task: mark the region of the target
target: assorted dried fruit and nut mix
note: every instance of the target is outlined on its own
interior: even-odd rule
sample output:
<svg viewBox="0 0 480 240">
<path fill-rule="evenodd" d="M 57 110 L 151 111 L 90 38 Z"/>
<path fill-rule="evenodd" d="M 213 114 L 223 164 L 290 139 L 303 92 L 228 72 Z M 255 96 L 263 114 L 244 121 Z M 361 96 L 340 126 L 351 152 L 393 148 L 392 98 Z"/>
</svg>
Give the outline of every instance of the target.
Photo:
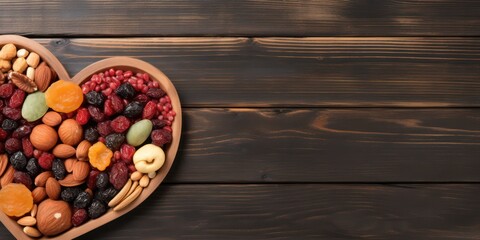
<svg viewBox="0 0 480 240">
<path fill-rule="evenodd" d="M 158 82 L 150 79 L 149 74 L 111 69 L 95 74 L 80 86 L 68 81 L 59 80 L 55 72 L 35 53 L 11 44 L 5 44 L 0 51 L 0 177 L 0 209 L 22 226 L 25 233 L 31 237 L 53 236 L 101 216 L 111 208 L 115 211 L 121 210 L 137 198 L 164 163 L 165 155 L 163 148 L 172 141 L 172 125 L 175 115 L 169 96 L 161 89 Z"/>
</svg>

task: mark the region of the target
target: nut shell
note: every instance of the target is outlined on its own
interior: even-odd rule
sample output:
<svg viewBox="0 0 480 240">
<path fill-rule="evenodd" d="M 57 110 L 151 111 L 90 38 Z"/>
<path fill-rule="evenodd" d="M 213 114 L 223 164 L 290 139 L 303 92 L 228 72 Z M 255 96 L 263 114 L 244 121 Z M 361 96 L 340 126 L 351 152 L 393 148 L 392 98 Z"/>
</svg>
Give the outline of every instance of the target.
<svg viewBox="0 0 480 240">
<path fill-rule="evenodd" d="M 71 119 L 66 119 L 60 126 L 58 130 L 58 133 L 60 138 L 63 143 L 73 146 L 77 145 L 83 138 L 83 129 L 80 124 L 78 124 L 75 120 Z"/>
<path fill-rule="evenodd" d="M 41 124 L 34 127 L 30 135 L 30 140 L 33 146 L 38 149 L 44 151 L 48 151 L 54 147 L 56 145 L 58 138 L 57 132 L 51 127 L 45 124 Z"/>
<path fill-rule="evenodd" d="M 37 218 L 37 226 L 39 231 L 43 234 L 47 236 L 53 236 L 61 233 L 69 229 L 72 225 L 71 220 L 72 216 L 70 207 L 69 207 L 68 203 L 60 200 L 55 200 L 47 199 L 41 203 L 38 207 Z"/>
</svg>

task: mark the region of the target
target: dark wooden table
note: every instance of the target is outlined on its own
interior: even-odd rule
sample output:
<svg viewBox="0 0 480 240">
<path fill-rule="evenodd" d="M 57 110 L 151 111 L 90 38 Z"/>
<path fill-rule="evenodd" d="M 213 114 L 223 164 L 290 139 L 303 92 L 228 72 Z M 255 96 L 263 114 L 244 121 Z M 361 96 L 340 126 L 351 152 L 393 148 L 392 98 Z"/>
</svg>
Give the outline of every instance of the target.
<svg viewBox="0 0 480 240">
<path fill-rule="evenodd" d="M 53 52 L 63 63 L 72 76 L 90 63 L 111 56 L 131 56 L 150 62 L 166 73 L 177 87 L 184 107 L 184 131 L 180 152 L 166 181 L 141 207 L 121 218 L 78 239 L 479 239 L 480 233 L 480 0 L 413 1 L 396 0 L 250 1 L 195 0 L 175 1 L 3 1 L 0 10 L 0 34 L 19 34 L 34 38 Z M 11 235 L 1 226 L 0 239 L 12 239 Z"/>
</svg>

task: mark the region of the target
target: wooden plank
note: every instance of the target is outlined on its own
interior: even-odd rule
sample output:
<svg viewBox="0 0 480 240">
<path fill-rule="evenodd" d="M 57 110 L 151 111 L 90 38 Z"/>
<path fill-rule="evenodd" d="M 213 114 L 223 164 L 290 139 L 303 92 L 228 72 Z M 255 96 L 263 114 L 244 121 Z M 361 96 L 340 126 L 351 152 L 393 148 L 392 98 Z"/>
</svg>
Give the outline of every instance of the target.
<svg viewBox="0 0 480 240">
<path fill-rule="evenodd" d="M 126 38 L 98 39 L 38 39 L 58 57 L 72 75 L 91 63 L 108 57 L 125 55 L 142 59 L 154 64 L 168 75 L 177 87 L 183 104 L 190 107 L 251 107 L 294 106 L 337 107 L 378 106 L 421 107 L 480 106 L 480 63 L 480 38 L 253 38 Z"/>
<path fill-rule="evenodd" d="M 320 184 L 281 185 L 163 185 L 138 208 L 117 220 L 77 239 L 211 239 L 446 239 L 479 239 L 480 209 L 477 205 L 480 201 L 480 188 L 479 184 L 404 185 L 400 186 L 378 185 L 324 185 Z M 0 232 L 0 239 L 13 239 L 2 226 Z"/>
<path fill-rule="evenodd" d="M 459 36 L 480 36 L 480 3 L 474 0 L 418 1 L 396 0 L 361 0 L 355 1 L 321 0 L 297 1 L 265 0 L 235 1 L 207 0 L 169 1 L 130 1 L 126 0 L 116 1 L 91 0 L 87 1 L 74 1 L 53 0 L 46 3 L 42 1 L 4 2 L 0 11 L 1 33 L 12 33 L 34 35 L 107 36 L 281 36 Z"/>
<path fill-rule="evenodd" d="M 267 182 L 417 182 L 480 181 L 478 170 L 480 166 L 480 109 L 284 109 L 195 109 L 184 109 L 184 131 L 179 153 L 167 181 L 172 183 L 199 182 L 249 182 L 254 183 Z"/>
</svg>

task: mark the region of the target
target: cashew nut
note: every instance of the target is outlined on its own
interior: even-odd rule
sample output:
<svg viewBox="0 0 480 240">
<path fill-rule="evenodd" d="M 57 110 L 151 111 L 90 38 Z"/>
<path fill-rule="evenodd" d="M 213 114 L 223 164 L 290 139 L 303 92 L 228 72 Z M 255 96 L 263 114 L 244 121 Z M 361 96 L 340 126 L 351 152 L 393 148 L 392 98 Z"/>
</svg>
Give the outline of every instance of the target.
<svg viewBox="0 0 480 240">
<path fill-rule="evenodd" d="M 156 171 L 162 167 L 165 161 L 165 154 L 163 150 L 159 147 L 153 144 L 147 144 L 142 147 L 138 149 L 135 153 L 133 157 L 133 161 L 136 169 L 140 172 L 148 174 Z"/>
</svg>

